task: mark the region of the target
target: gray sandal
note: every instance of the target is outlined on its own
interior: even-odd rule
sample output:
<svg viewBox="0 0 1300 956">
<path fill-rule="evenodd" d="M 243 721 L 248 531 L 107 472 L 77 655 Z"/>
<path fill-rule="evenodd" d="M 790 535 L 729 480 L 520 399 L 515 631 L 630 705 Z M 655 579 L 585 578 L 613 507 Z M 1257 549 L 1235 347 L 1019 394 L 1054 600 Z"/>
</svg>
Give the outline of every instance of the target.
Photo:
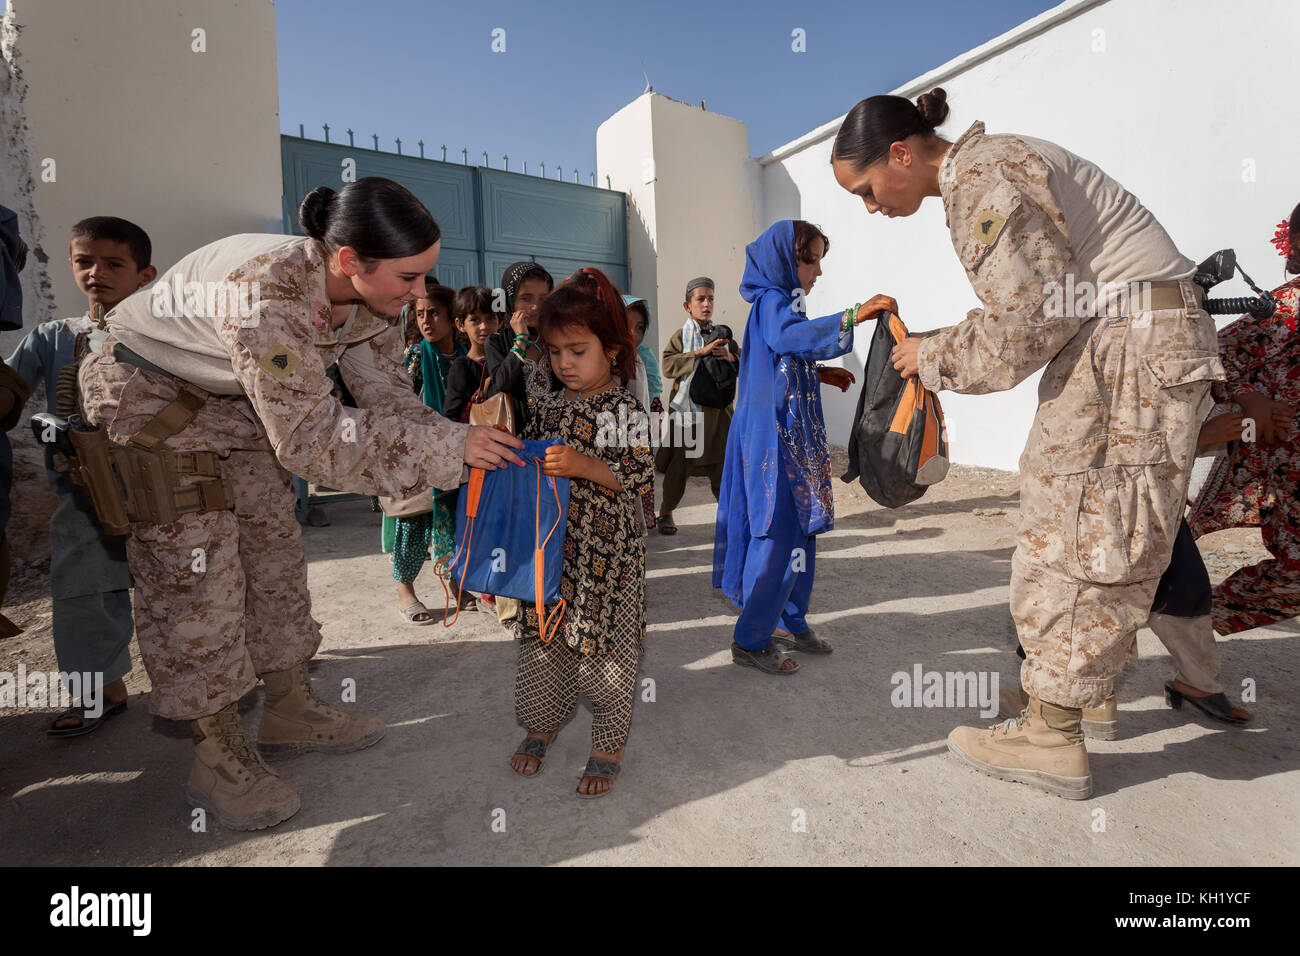
<svg viewBox="0 0 1300 956">
<path fill-rule="evenodd" d="M 811 628 L 806 632 L 787 635 L 773 633 L 772 642 L 785 649 L 813 654 L 830 654 L 834 648 L 819 638 Z"/>
<path fill-rule="evenodd" d="M 613 789 L 613 784 L 621 770 L 621 763 L 591 757 L 587 762 L 582 775 L 582 779 L 590 777 L 606 779 L 610 781 L 611 787 L 603 792 L 594 794 L 584 793 L 580 790 L 576 791 L 580 799 L 594 799 L 608 795 Z M 578 785 L 581 786 L 581 778 Z"/>
<path fill-rule="evenodd" d="M 778 676 L 789 676 L 797 673 L 799 666 L 796 661 L 795 667 L 787 669 L 782 669 L 781 664 L 787 659 L 784 653 L 771 642 L 760 651 L 748 651 L 733 641 L 731 648 L 733 662 L 742 666 L 753 667 L 761 671 Z"/>
<path fill-rule="evenodd" d="M 511 769 L 520 776 L 527 778 L 531 778 L 539 776 L 544 768 L 544 760 L 550 743 L 554 741 L 554 734 L 550 741 L 544 741 L 538 738 L 529 736 L 525 737 L 516 750 L 514 755 L 522 755 L 532 757 L 538 761 L 537 769 L 530 774 L 520 773 L 511 764 Z"/>
<path fill-rule="evenodd" d="M 432 613 L 421 601 L 416 602 L 402 609 L 401 612 L 407 622 L 419 626 L 425 626 L 434 623 Z M 415 619 L 422 614 L 427 617 L 423 620 L 417 620 Z"/>
</svg>

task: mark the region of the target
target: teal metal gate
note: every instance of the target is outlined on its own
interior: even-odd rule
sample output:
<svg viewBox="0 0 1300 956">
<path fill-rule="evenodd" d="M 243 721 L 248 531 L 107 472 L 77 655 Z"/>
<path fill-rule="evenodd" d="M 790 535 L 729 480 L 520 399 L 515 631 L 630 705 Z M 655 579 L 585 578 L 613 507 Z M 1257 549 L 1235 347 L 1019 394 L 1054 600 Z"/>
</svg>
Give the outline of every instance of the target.
<svg viewBox="0 0 1300 956">
<path fill-rule="evenodd" d="M 285 231 L 300 234 L 296 212 L 300 199 L 315 186 L 343 187 L 345 173 L 352 179 L 370 176 L 387 177 L 408 187 L 430 211 L 442 229 L 442 250 L 435 271 L 440 282 L 454 288 L 474 283 L 496 288 L 507 264 L 522 259 L 534 259 L 559 280 L 581 266 L 601 268 L 622 291 L 628 288 L 626 197 L 623 192 L 482 167 L 457 164 L 284 135 L 282 139 L 283 198 Z"/>
</svg>

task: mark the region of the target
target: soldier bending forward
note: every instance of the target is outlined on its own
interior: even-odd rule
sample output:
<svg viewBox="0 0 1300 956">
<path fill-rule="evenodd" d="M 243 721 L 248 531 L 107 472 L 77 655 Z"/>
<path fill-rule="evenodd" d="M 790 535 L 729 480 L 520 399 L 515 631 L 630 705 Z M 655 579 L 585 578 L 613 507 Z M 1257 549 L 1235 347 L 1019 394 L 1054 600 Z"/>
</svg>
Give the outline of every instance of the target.
<svg viewBox="0 0 1300 956">
<path fill-rule="evenodd" d="M 837 181 L 873 211 L 893 216 L 914 214 L 925 196 L 941 196 L 955 250 L 982 305 L 959 324 L 897 345 L 893 364 L 906 376 L 918 374 L 924 387 L 976 394 L 1010 389 L 1040 368 L 1039 405 L 1021 464 L 1021 514 L 1010 589 L 1011 609 L 1026 656 L 1020 679 L 1030 699 L 1023 714 L 991 729 L 957 728 L 949 737 L 949 750 L 980 771 L 1079 800 L 1091 795 L 1092 780 L 1081 728 L 1081 708 L 1101 706 L 1126 660 L 1170 558 L 1183 510 L 1198 432 L 1210 402 L 1210 382 L 1223 377 L 1213 326 L 1189 261 L 1138 199 L 1093 164 L 1049 142 L 1012 135 L 987 136 L 978 122 L 951 144 L 933 132 L 949 112 L 941 89 L 913 103 L 900 97 L 876 96 L 856 104 L 838 133 L 831 159 Z"/>
<path fill-rule="evenodd" d="M 492 468 L 514 461 L 519 441 L 501 432 L 448 422 L 414 396 L 400 364 L 403 341 L 391 319 L 422 290 L 440 252 L 440 230 L 412 193 L 387 179 L 361 179 L 339 191 L 319 187 L 303 199 L 298 215 L 306 237 L 242 234 L 211 243 L 184 257 L 151 288 L 132 295 L 107 315 L 108 338 L 93 342 L 78 371 L 82 407 L 89 422 L 106 429 L 130 527 L 126 552 L 136 582 L 135 620 L 142 656 L 153 683 L 153 710 L 168 719 L 192 721 L 195 755 L 186 797 L 234 829 L 261 829 L 295 814 L 300 798 L 263 761 L 259 751 L 353 751 L 372 745 L 385 733 L 381 719 L 325 704 L 313 695 L 306 670 L 321 641 L 320 624 L 312 618 L 304 554 L 290 472 L 343 490 L 402 498 L 459 483 L 464 463 Z M 256 747 L 245 737 L 236 704 L 261 678 L 265 687 L 265 710 Z M 336 362 L 360 409 L 341 407 L 324 370 Z"/>
</svg>

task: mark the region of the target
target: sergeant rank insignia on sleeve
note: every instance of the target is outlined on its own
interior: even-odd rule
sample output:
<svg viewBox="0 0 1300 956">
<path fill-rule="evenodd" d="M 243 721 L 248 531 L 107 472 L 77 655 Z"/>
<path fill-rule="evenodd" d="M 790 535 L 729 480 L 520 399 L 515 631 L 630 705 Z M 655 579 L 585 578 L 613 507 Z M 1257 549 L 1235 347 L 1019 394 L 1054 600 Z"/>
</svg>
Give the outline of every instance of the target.
<svg viewBox="0 0 1300 956">
<path fill-rule="evenodd" d="M 999 214 L 991 208 L 986 208 L 978 213 L 976 217 L 974 234 L 980 241 L 989 246 L 995 242 L 1006 222 L 1006 217 Z"/>
<path fill-rule="evenodd" d="M 283 381 L 290 377 L 301 362 L 300 356 L 282 342 L 275 342 L 263 355 L 258 365 L 279 381 Z"/>
</svg>

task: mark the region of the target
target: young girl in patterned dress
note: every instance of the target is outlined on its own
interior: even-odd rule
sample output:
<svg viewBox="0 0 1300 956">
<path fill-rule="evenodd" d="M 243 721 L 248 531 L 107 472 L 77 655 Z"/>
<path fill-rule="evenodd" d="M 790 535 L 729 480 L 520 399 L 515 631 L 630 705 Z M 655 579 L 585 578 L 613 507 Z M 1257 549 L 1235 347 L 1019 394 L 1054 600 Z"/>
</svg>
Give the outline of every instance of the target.
<svg viewBox="0 0 1300 956">
<path fill-rule="evenodd" d="M 552 368 L 565 387 L 536 403 L 521 438 L 562 438 L 566 444 L 549 448 L 542 473 L 571 478 L 561 590 L 566 606 L 562 625 L 548 643 L 540 639 L 535 606 L 526 604 L 515 627 L 521 645 L 515 691 L 516 717 L 529 731 L 510 763 L 524 777 L 539 774 L 550 741 L 574 711 L 579 693 L 587 695 L 593 706 L 592 751 L 577 790 L 579 797 L 597 797 L 609 792 L 617 775 L 628 732 L 645 624 L 645 543 L 642 535 L 641 496 L 652 484 L 653 462 L 646 434 L 614 435 L 622 407 L 624 421 L 640 421 L 644 408 L 619 382 L 632 377 L 634 351 L 621 300 L 607 278 L 595 270 L 585 270 L 600 291 L 595 297 L 568 281 L 543 301 L 538 322 Z"/>
<path fill-rule="evenodd" d="M 1270 559 L 1239 569 L 1213 589 L 1213 630 L 1224 636 L 1300 616 L 1300 500 L 1296 490 L 1300 480 L 1300 439 L 1294 424 L 1300 401 L 1300 280 L 1297 276 L 1272 292 L 1279 306 L 1273 316 L 1263 321 L 1247 315 L 1217 333 L 1228 381 L 1215 385 L 1215 399 L 1235 402 L 1255 425 L 1256 440 L 1233 442 L 1230 453 L 1217 459 L 1195 502 L 1189 524 L 1197 537 L 1231 527 L 1259 527 Z M 1273 242 L 1285 258 L 1287 273 L 1300 273 L 1300 204 L 1280 226 Z"/>
</svg>

